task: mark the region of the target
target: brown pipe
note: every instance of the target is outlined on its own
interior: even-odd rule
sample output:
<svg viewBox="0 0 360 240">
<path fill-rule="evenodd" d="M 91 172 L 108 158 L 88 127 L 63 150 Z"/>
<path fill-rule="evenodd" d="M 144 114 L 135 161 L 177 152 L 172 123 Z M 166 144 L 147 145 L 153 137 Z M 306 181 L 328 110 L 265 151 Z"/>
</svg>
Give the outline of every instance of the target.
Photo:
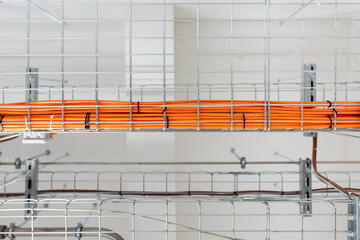
<svg viewBox="0 0 360 240">
<path fill-rule="evenodd" d="M 353 196 L 360 197 L 360 194 L 355 193 L 350 191 L 345 188 L 344 188 L 331 180 L 327 178 L 318 172 L 317 167 L 317 149 L 318 137 L 317 132 L 313 138 L 313 142 L 312 159 L 313 168 L 315 173 L 319 180 L 331 186 L 337 190 L 349 196 Z"/>
<path fill-rule="evenodd" d="M 232 196 L 250 194 L 278 195 L 289 196 L 299 195 L 299 190 L 291 191 L 284 191 L 260 190 L 249 190 L 232 192 L 212 191 L 179 191 L 169 192 L 133 191 L 120 191 L 102 190 L 80 189 L 54 189 L 52 190 L 39 190 L 38 193 L 39 195 L 43 194 L 60 193 L 73 193 L 77 194 L 86 193 L 100 193 L 112 195 L 133 196 L 164 196 L 162 197 L 171 196 L 225 196 Z M 311 190 L 315 193 L 338 192 L 334 189 L 322 188 L 319 188 Z M 9 193 L 3 194 L 4 198 L 11 197 L 21 197 L 25 194 L 20 192 L 18 193 Z M 349 188 L 348 190 L 360 192 L 360 188 Z"/>
</svg>

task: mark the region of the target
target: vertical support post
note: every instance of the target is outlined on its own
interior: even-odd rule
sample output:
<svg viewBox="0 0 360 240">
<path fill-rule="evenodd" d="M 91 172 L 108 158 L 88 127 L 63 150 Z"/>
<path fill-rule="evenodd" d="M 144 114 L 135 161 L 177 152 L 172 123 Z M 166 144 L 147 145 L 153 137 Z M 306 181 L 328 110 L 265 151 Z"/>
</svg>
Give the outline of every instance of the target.
<svg viewBox="0 0 360 240">
<path fill-rule="evenodd" d="M 264 89 L 267 93 L 266 92 L 267 99 L 265 99 L 267 103 L 267 110 L 265 114 L 267 114 L 267 124 L 266 131 L 270 131 L 271 129 L 271 102 L 271 89 L 270 85 L 271 79 L 271 28 L 272 24 L 271 17 L 271 9 L 272 3 L 271 5 L 271 0 L 267 0 L 266 2 L 267 6 L 267 52 L 267 73 L 266 71 L 267 77 L 266 82 L 266 86 Z"/>
<path fill-rule="evenodd" d="M 61 27 L 61 96 L 62 108 L 61 106 L 62 114 L 62 130 L 64 133 L 65 129 L 65 24 L 62 24 Z M 61 2 L 62 8 L 61 13 L 62 11 L 62 22 L 65 23 L 65 0 L 62 0 Z"/>
<path fill-rule="evenodd" d="M 133 49 L 132 43 L 133 45 L 133 32 L 132 28 L 133 24 L 133 4 L 132 0 L 129 0 L 130 7 L 129 26 L 129 88 L 130 94 L 129 99 L 130 105 L 129 103 L 130 108 L 129 117 L 130 123 L 129 130 L 132 131 L 133 131 L 133 110 L 132 112 L 133 104 L 133 79 L 133 51 L 132 47 Z"/>
<path fill-rule="evenodd" d="M 230 18 L 230 77 L 231 95 L 231 131 L 235 130 L 234 129 L 234 92 L 233 69 L 233 21 L 234 5 L 233 0 L 231 0 L 230 11 L 231 11 Z"/>
<path fill-rule="evenodd" d="M 95 56 L 96 54 L 95 74 L 96 79 L 95 86 L 95 91 L 96 111 L 96 131 L 99 131 L 99 0 L 97 0 L 96 3 L 96 16 L 95 35 Z"/>
<path fill-rule="evenodd" d="M 168 127 L 167 121 L 168 117 L 166 115 L 166 102 L 167 98 L 166 85 L 166 38 L 167 34 L 166 30 L 167 26 L 166 15 L 166 0 L 163 0 L 163 10 L 162 8 L 163 14 L 163 30 L 163 50 L 162 54 L 163 59 L 162 66 L 163 88 L 163 107 L 164 111 L 163 122 L 163 129 L 165 132 Z"/>
<path fill-rule="evenodd" d="M 338 23 L 339 22 L 338 17 L 338 1 L 336 0 L 334 0 L 333 4 L 334 8 L 334 105 L 334 109 L 336 109 L 337 103 L 337 89 L 338 69 L 338 44 L 338 38 L 339 38 L 338 34 L 339 30 Z M 338 129 L 337 128 L 337 113 L 335 110 L 334 115 L 334 130 Z"/>
<path fill-rule="evenodd" d="M 26 68 L 26 72 L 27 72 L 25 79 L 25 89 L 26 87 L 25 96 L 25 100 L 26 102 L 31 101 L 37 101 L 38 99 L 38 89 L 37 91 L 39 84 L 39 73 L 38 75 L 39 69 L 37 68 Z"/>
<path fill-rule="evenodd" d="M 302 214 L 305 216 L 311 216 L 312 212 L 312 204 L 311 200 L 312 196 L 312 182 L 311 167 L 311 163 L 312 163 L 311 159 L 307 158 L 308 159 L 300 159 L 299 162 L 299 174 L 300 180 L 299 178 L 300 187 L 299 185 L 300 193 L 300 200 L 301 198 L 300 207 L 300 214 Z"/>
<path fill-rule="evenodd" d="M 197 0 L 196 7 L 196 65 L 197 93 L 197 131 L 199 131 L 201 126 L 200 121 L 200 55 L 199 57 L 200 53 L 200 0 Z"/>
<path fill-rule="evenodd" d="M 27 175 L 25 179 L 25 199 L 28 200 L 25 204 L 25 209 L 26 207 L 25 214 L 25 219 L 28 220 L 36 214 L 34 211 L 28 210 L 33 207 L 37 205 L 35 204 L 30 202 L 31 199 L 37 199 L 38 197 L 38 159 L 34 160 L 27 160 L 26 163 L 26 167 Z"/>
<path fill-rule="evenodd" d="M 263 48 L 264 56 L 264 131 L 266 131 L 267 127 L 267 90 L 266 92 L 267 84 L 266 86 L 268 76 L 267 72 L 269 71 L 268 66 L 268 61 L 269 55 L 268 48 L 269 40 L 267 32 L 268 34 L 269 17 L 268 13 L 269 3 L 268 1 L 265 1 L 264 6 L 264 14 L 263 12 L 264 18 L 264 23 L 263 30 L 264 28 L 263 36 L 265 41 L 264 44 L 264 50 Z M 255 87 L 255 100 L 257 99 L 256 90 L 256 84 Z"/>
<path fill-rule="evenodd" d="M 303 67 L 302 76 L 301 91 L 301 130 L 303 130 L 304 124 L 304 102 L 312 102 L 316 101 L 316 64 L 304 64 Z M 304 136 L 313 137 L 315 133 L 313 132 L 306 132 L 305 131 Z"/>
<path fill-rule="evenodd" d="M 359 211 L 359 207 L 360 201 L 359 197 L 353 197 L 352 199 L 353 201 L 348 204 L 348 240 L 359 240 L 360 238 L 360 234 Z"/>
</svg>

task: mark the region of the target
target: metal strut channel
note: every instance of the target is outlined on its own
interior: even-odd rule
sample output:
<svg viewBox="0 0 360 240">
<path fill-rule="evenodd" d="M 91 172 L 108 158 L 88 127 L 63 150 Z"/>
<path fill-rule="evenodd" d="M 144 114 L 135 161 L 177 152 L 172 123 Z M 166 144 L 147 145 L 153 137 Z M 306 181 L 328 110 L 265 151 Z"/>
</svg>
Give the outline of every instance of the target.
<svg viewBox="0 0 360 240">
<path fill-rule="evenodd" d="M 359 211 L 359 203 L 360 205 L 359 199 L 360 201 L 359 197 L 353 197 L 353 202 L 349 203 L 348 206 L 348 240 L 359 240 L 360 238 L 360 225 L 359 216 L 360 218 Z"/>
<path fill-rule="evenodd" d="M 302 101 L 312 101 L 310 102 L 316 101 L 316 64 L 304 64 L 303 69 L 302 88 L 302 95 L 301 97 Z"/>
<path fill-rule="evenodd" d="M 29 103 L 28 104 L 29 106 L 31 101 L 38 101 L 38 97 L 39 93 L 38 89 L 39 87 L 39 69 L 37 68 L 29 68 L 31 69 L 26 69 L 25 86 L 26 89 L 25 94 L 25 101 Z M 27 132 L 23 133 L 23 138 L 22 142 L 25 143 L 45 143 L 51 140 L 52 138 L 50 133 L 34 132 Z M 31 123 L 30 117 L 29 115 L 28 119 Z"/>
<path fill-rule="evenodd" d="M 77 225 L 76 229 L 76 233 L 75 234 L 76 240 L 82 240 L 82 235 L 83 227 L 82 223 L 79 222 Z"/>
<path fill-rule="evenodd" d="M 301 110 L 302 120 L 302 129 L 303 127 L 304 121 L 303 117 L 304 107 L 304 102 L 312 102 L 316 101 L 316 64 L 304 64 L 303 67 L 303 73 L 301 87 L 301 102 L 302 106 Z M 313 132 L 304 132 L 304 136 L 310 137 L 314 137 L 315 133 Z"/>
<path fill-rule="evenodd" d="M 300 193 L 299 192 L 301 201 L 302 200 L 300 203 L 300 213 L 306 216 L 311 216 L 312 212 L 312 200 L 311 202 L 312 194 L 312 182 L 311 167 L 311 163 L 312 163 L 311 159 L 307 158 L 308 159 L 300 159 L 299 162 L 299 174 L 300 180 L 299 178 L 300 187 L 299 185 Z"/>
<path fill-rule="evenodd" d="M 37 101 L 38 99 L 38 90 L 37 90 L 39 86 L 39 69 L 37 68 L 29 68 L 31 69 L 26 69 L 27 75 L 26 73 L 25 82 L 25 89 L 26 87 L 25 96 L 25 101 Z"/>
<path fill-rule="evenodd" d="M 38 199 L 38 172 L 39 160 L 37 159 L 34 160 L 27 160 L 26 163 L 26 169 L 27 175 L 25 179 L 25 199 L 28 200 L 25 204 L 25 209 L 26 207 L 25 214 L 25 219 L 28 220 L 32 218 L 32 217 L 36 215 L 36 211 L 30 210 L 36 207 L 36 203 L 30 201 Z"/>
</svg>

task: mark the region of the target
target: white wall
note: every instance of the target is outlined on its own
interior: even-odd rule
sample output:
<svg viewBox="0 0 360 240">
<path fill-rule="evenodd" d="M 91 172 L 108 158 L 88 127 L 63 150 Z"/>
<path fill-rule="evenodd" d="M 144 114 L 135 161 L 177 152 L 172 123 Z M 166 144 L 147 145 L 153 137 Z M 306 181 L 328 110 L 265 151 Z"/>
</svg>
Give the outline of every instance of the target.
<svg viewBox="0 0 360 240">
<path fill-rule="evenodd" d="M 1 162 L 11 162 L 16 157 L 27 158 L 48 149 L 52 151 L 51 156 L 41 158 L 41 161 L 50 161 L 66 152 L 71 155 L 63 161 L 93 162 L 98 161 L 162 161 L 167 162 L 182 161 L 238 161 L 230 152 L 230 148 L 235 148 L 238 154 L 246 157 L 248 162 L 284 160 L 273 153 L 279 152 L 295 160 L 302 158 L 311 157 L 311 140 L 299 133 L 127 133 L 105 134 L 59 134 L 47 145 L 22 145 L 20 139 L 0 144 Z M 177 4 L 166 8 L 167 20 L 178 19 L 192 20 L 185 22 L 169 22 L 166 26 L 167 37 L 176 36 L 175 40 L 171 39 L 166 41 L 166 53 L 196 53 L 196 40 L 182 37 L 196 37 L 196 5 Z M 285 54 L 301 52 L 301 40 L 275 39 L 271 41 L 271 53 L 283 55 L 271 57 L 271 71 L 270 81 L 274 83 L 280 78 L 296 77 L 301 74 L 292 71 L 301 71 L 301 59 L 299 55 L 293 56 Z M 358 139 L 335 135 L 328 133 L 319 133 L 318 160 L 359 160 Z M 233 52 L 240 54 L 232 58 L 233 71 L 251 70 L 256 71 L 264 71 L 264 56 L 258 56 L 264 52 L 264 40 L 260 39 L 233 39 Z M 76 168 L 48 166 L 47 170 L 63 170 L 166 171 L 242 171 L 239 166 L 214 165 L 204 166 L 193 165 L 172 167 L 160 166 L 81 166 Z M 166 73 L 166 84 L 196 84 L 196 56 L 170 55 L 165 58 L 166 71 L 176 70 L 176 74 Z M 201 56 L 199 70 L 204 71 L 218 70 L 227 72 L 216 74 L 199 74 L 200 84 L 229 84 L 231 80 L 230 69 L 232 60 L 227 56 Z M 162 84 L 163 75 L 155 72 L 162 70 L 164 59 L 160 56 L 136 56 L 133 60 L 133 69 L 145 72 L 133 75 L 134 84 Z M 101 58 L 101 70 L 106 71 L 117 71 L 123 73 L 100 75 L 100 86 L 129 84 L 129 75 L 122 72 L 129 69 L 129 56 Z M 330 72 L 334 67 L 334 57 L 326 55 L 305 55 L 304 63 L 317 63 L 318 83 L 332 81 L 335 75 Z M 239 22 L 233 24 L 233 36 L 264 36 L 263 22 Z M 200 44 L 200 53 L 230 53 L 230 39 L 201 39 Z M 200 25 L 200 36 L 229 36 L 230 22 L 218 23 L 203 21 Z M 133 36 L 162 36 L 163 26 L 161 22 L 138 22 L 133 25 Z M 317 23 L 305 23 L 305 36 L 333 36 L 334 30 L 333 22 L 326 21 Z M 271 26 L 272 36 L 299 36 L 301 32 L 301 22 L 290 21 L 281 26 L 275 21 Z M 220 19 L 229 18 L 230 6 L 213 6 L 201 5 L 200 14 L 202 19 Z M 334 43 L 333 39 L 318 40 L 306 39 L 304 43 L 304 53 L 333 51 Z M 162 18 L 163 8 L 159 5 L 155 7 L 143 6 L 135 7 L 133 17 L 139 19 L 158 20 Z M 101 52 L 110 53 L 129 54 L 129 42 L 125 39 L 113 41 L 100 41 Z M 66 71 L 89 71 L 94 69 L 94 58 L 68 58 L 66 62 Z M 163 39 L 146 41 L 137 40 L 133 41 L 133 48 L 140 53 L 151 52 L 163 53 Z M 263 6 L 238 6 L 234 8 L 234 18 L 264 18 Z M 128 37 L 129 27 L 125 21 L 115 24 L 101 26 L 103 37 Z M 22 58 L 0 58 L 0 72 L 24 71 L 26 61 Z M 84 24 L 76 26 L 68 23 L 66 36 L 94 37 L 94 25 Z M 264 73 L 244 73 L 233 74 L 233 83 L 261 83 L 264 79 Z M 79 42 L 74 41 L 66 44 L 66 52 L 93 53 L 94 41 Z M 333 14 L 332 6 L 311 6 L 306 7 L 305 16 L 331 18 Z M 67 74 L 68 85 L 94 86 L 94 75 Z M 245 171 L 276 171 L 297 170 L 296 165 L 248 165 Z M 55 23 L 34 25 L 34 34 L 59 37 L 59 24 Z M 357 69 L 360 57 L 352 55 L 338 55 L 338 68 L 344 70 Z M 59 52 L 59 42 L 47 42 L 32 41 L 33 52 Z M 46 58 L 40 61 L 35 59 L 30 61 L 42 70 L 51 71 L 59 71 L 59 58 L 50 59 Z M 359 23 L 340 21 L 339 26 L 339 36 L 357 35 L 359 28 Z M 25 41 L 14 43 L 0 44 L 0 53 L 25 53 Z M 25 29 L 24 24 L 15 24 L 11 27 L 0 23 L 0 36 L 10 33 L 14 36 L 23 36 Z M 101 17 L 105 19 L 126 16 L 127 7 L 115 8 L 107 7 L 101 10 Z M 296 10 L 299 6 L 273 6 L 272 17 L 285 18 Z M 1 75 L 1 85 L 13 85 L 22 86 L 24 75 Z M 339 52 L 356 52 L 359 46 L 357 40 L 339 40 Z M 197 205 L 178 204 L 172 211 L 179 213 L 197 213 Z M 15 16 L 16 11 L 21 11 L 19 15 L 23 17 L 25 12 L 17 7 L 5 10 L 0 7 L 1 19 L 8 19 Z M 238 219 L 238 227 L 262 226 L 263 219 L 256 218 L 247 220 Z M 243 204 L 236 209 L 241 213 L 264 211 L 264 206 Z M 358 170 L 358 166 L 338 165 L 321 165 L 320 170 Z M 144 101 L 162 100 L 162 92 L 144 90 Z M 357 80 L 358 72 L 339 72 L 338 82 Z M 339 10 L 339 17 L 357 17 L 358 10 L 342 6 Z M 285 223 L 288 228 L 299 227 L 299 219 L 292 221 L 280 219 L 273 221 L 275 227 Z M 230 212 L 228 204 L 214 204 L 203 211 Z M 196 217 L 192 218 L 176 217 L 177 222 L 197 227 L 198 221 Z M 84 9 L 73 8 L 68 10 L 83 13 L 79 18 L 93 17 L 94 8 Z M 296 93 L 283 93 L 280 100 L 298 100 L 300 95 Z M 283 209 L 274 207 L 275 211 L 297 212 L 298 206 L 283 205 Z M 5 100 L 7 102 L 22 101 L 24 95 L 20 91 Z M 254 99 L 254 93 L 235 93 L 235 99 Z M 213 93 L 212 99 L 230 99 L 230 93 Z M 184 93 L 167 94 L 167 100 L 187 98 Z M 217 220 L 204 220 L 209 229 L 221 226 Z M 264 239 L 264 233 L 256 235 L 238 235 L 246 239 Z M 197 233 L 188 235 L 178 232 L 177 239 L 188 239 L 197 237 Z M 117 92 L 113 91 L 100 95 L 104 98 L 117 99 Z M 75 93 L 75 98 L 93 97 L 93 93 Z M 299 234 L 276 236 L 276 239 L 298 238 Z M 330 227 L 333 219 L 316 220 Z M 35 18 L 48 19 L 41 12 L 35 11 Z M 353 91 L 348 100 L 358 100 L 358 93 Z M 227 218 L 220 222 L 222 227 L 231 225 Z M 121 94 L 121 100 L 129 100 L 129 92 Z M 54 14 L 62 13 L 59 7 L 50 8 Z M 60 79 L 60 75 L 45 74 L 42 76 Z M 141 97 L 135 90 L 133 101 L 139 101 Z M 333 99 L 333 92 L 326 93 L 326 99 Z M 201 98 L 208 99 L 208 93 L 202 93 Z M 204 233 L 202 239 L 214 239 Z M 151 225 L 142 224 L 143 228 L 149 230 Z M 263 94 L 259 92 L 257 100 L 263 99 Z M 343 100 L 345 96 L 339 92 L 339 100 Z M 182 189 L 180 185 L 171 187 L 176 190 Z M 277 99 L 277 93 L 273 92 L 271 98 Z M 306 222 L 311 225 L 313 220 L 306 218 Z M 23 185 L 16 185 L 15 190 L 21 189 Z M 193 71 L 193 73 L 179 73 L 182 71 Z M 3 170 L 14 170 L 11 166 Z M 118 185 L 108 185 L 109 189 Z M 194 93 L 188 97 L 196 98 Z M 44 100 L 48 94 L 42 94 Z M 71 98 L 71 91 L 66 95 Z M 281 70 L 293 72 L 276 72 Z M 245 53 L 258 55 L 242 55 Z M 158 239 L 155 235 L 150 239 Z M 300 78 L 294 81 L 300 82 Z"/>
</svg>

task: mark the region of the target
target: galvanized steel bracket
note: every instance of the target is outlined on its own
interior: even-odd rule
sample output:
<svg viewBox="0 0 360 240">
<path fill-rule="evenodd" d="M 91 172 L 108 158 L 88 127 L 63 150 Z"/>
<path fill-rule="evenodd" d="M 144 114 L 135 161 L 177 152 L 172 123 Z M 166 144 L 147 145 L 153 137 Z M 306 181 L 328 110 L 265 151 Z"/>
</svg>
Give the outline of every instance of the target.
<svg viewBox="0 0 360 240">
<path fill-rule="evenodd" d="M 312 185 L 311 164 L 311 159 L 307 158 L 308 159 L 300 159 L 299 162 L 299 186 L 300 192 L 299 190 L 300 204 L 300 213 L 306 216 L 311 216 L 312 214 Z"/>
<path fill-rule="evenodd" d="M 38 198 L 38 177 L 39 161 L 40 160 L 37 159 L 33 160 L 26 160 L 26 175 L 27 173 L 25 180 L 25 199 L 28 200 L 25 204 L 25 219 L 28 220 L 32 218 L 32 217 L 36 215 L 36 213 L 33 209 L 36 207 L 36 203 L 32 202 L 31 200 L 37 200 Z"/>
</svg>

